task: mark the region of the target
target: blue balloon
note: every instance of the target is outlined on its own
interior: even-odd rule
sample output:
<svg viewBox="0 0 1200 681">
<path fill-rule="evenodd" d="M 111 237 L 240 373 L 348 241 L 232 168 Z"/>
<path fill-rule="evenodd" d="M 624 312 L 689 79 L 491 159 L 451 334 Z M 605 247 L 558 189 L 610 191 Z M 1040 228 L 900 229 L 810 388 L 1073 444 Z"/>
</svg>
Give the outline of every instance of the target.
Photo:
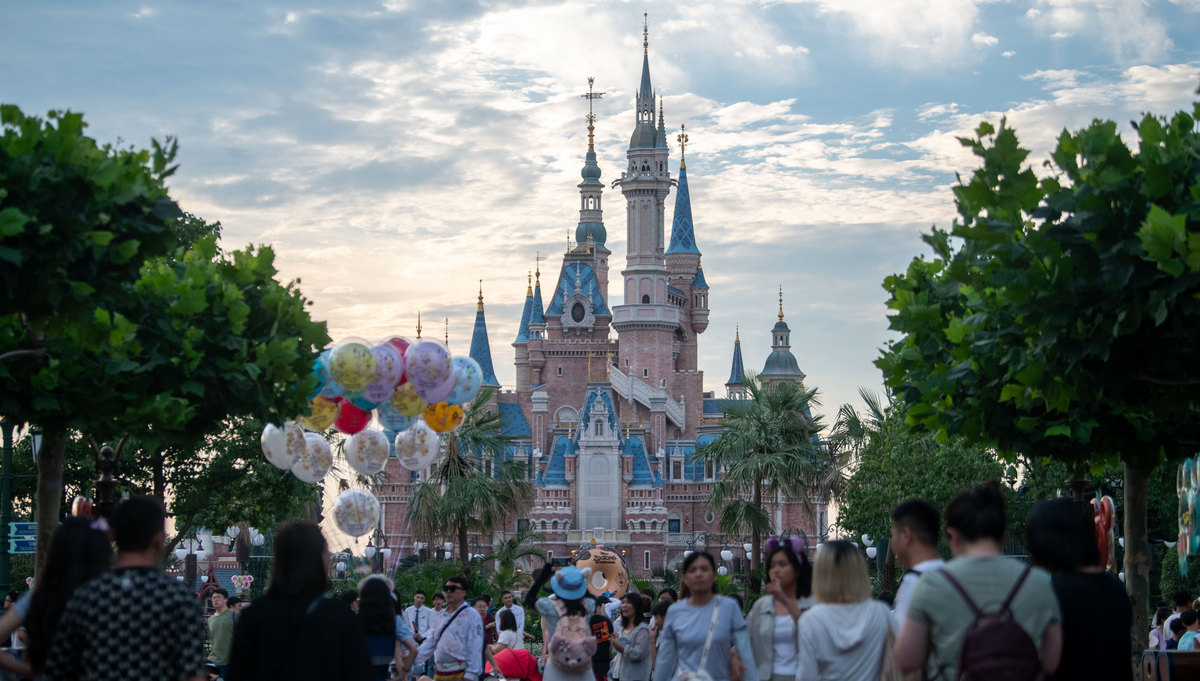
<svg viewBox="0 0 1200 681">
<path fill-rule="evenodd" d="M 470 402 L 478 393 L 481 388 L 483 380 L 482 371 L 479 365 L 472 358 L 465 356 L 456 356 L 451 360 L 455 378 L 455 383 L 450 393 L 444 400 L 447 404 L 460 405 Z"/>
<path fill-rule="evenodd" d="M 405 431 L 415 423 L 420 417 L 419 413 L 412 417 L 407 417 L 395 410 L 390 402 L 383 402 L 378 405 L 375 410 L 381 424 L 386 431 L 394 431 L 390 436 L 394 441 L 396 433 Z"/>
<path fill-rule="evenodd" d="M 327 380 L 323 358 L 319 356 L 314 362 L 312 373 L 316 380 L 315 386 L 308 396 L 309 401 L 319 395 L 325 386 Z"/>
<path fill-rule="evenodd" d="M 353 405 L 365 411 L 371 411 L 377 408 L 376 403 L 369 401 L 364 397 L 359 395 L 350 400 Z"/>
</svg>

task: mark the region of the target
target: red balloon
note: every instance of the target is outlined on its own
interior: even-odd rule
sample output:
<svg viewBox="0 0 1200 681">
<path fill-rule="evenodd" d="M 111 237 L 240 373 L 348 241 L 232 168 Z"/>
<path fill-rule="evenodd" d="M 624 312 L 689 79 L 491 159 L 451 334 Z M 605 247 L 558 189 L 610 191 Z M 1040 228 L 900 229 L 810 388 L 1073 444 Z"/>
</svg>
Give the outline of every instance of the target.
<svg viewBox="0 0 1200 681">
<path fill-rule="evenodd" d="M 388 339 L 386 342 L 392 344 L 400 354 L 402 358 L 405 358 L 408 350 L 411 347 L 412 343 L 409 339 L 397 336 Z M 407 375 L 405 373 L 397 384 L 397 386 L 406 384 L 408 380 Z"/>
<path fill-rule="evenodd" d="M 338 415 L 333 424 L 334 429 L 348 435 L 352 435 L 361 431 L 367 426 L 371 418 L 371 413 L 356 406 L 349 400 L 338 403 Z"/>
</svg>

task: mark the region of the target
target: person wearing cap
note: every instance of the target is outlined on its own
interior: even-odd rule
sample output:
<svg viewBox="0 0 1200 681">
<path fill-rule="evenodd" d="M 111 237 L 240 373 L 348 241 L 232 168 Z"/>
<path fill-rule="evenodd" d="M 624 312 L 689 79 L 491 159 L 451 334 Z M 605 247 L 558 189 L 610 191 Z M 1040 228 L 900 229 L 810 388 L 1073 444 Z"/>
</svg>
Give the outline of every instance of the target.
<svg viewBox="0 0 1200 681">
<path fill-rule="evenodd" d="M 587 577 L 591 570 L 583 571 L 572 565 L 561 568 L 549 580 L 553 595 L 540 598 L 536 601 L 536 608 L 542 618 L 544 648 L 543 653 L 543 674 L 546 681 L 594 681 L 590 664 L 584 671 L 573 674 L 559 668 L 549 660 L 548 643 L 554 635 L 560 616 L 581 615 L 586 620 L 595 610 L 595 599 L 590 596 L 587 587 Z"/>
</svg>

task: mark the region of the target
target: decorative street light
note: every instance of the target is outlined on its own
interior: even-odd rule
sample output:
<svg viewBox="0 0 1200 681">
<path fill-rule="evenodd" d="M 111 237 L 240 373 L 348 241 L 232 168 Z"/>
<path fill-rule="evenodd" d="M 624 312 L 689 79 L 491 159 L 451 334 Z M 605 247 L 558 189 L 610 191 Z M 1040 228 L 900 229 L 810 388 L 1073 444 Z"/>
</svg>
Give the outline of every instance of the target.
<svg viewBox="0 0 1200 681">
<path fill-rule="evenodd" d="M 174 552 L 177 559 L 184 563 L 184 575 L 183 579 L 189 588 L 194 588 L 197 576 L 198 562 L 205 560 L 208 552 L 203 548 L 203 544 L 192 532 L 180 540 Z"/>
<path fill-rule="evenodd" d="M 749 557 L 752 552 L 753 548 L 753 544 L 749 543 L 743 543 L 742 548 Z"/>
</svg>

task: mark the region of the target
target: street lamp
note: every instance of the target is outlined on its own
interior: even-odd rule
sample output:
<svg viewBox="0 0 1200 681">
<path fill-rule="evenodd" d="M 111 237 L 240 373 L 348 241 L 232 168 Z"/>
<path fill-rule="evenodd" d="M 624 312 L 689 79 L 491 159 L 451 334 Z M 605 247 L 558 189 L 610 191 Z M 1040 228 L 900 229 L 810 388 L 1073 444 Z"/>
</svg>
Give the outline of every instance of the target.
<svg viewBox="0 0 1200 681">
<path fill-rule="evenodd" d="M 185 573 L 183 580 L 190 588 L 194 588 L 197 576 L 198 562 L 203 561 L 207 556 L 207 552 L 203 547 L 203 543 L 192 533 L 180 540 L 174 552 L 175 556 L 184 564 Z"/>
<path fill-rule="evenodd" d="M 749 543 L 743 543 L 742 547 L 748 557 L 752 552 L 753 548 L 753 544 Z"/>
</svg>

